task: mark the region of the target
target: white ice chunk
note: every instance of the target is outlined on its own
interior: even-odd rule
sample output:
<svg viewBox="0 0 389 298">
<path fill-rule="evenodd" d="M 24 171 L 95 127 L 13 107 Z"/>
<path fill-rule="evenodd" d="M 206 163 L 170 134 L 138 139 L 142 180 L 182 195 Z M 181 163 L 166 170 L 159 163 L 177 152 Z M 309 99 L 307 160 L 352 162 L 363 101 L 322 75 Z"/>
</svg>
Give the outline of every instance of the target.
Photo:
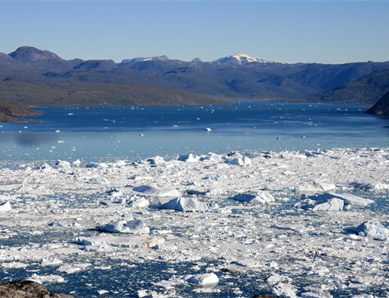
<svg viewBox="0 0 389 298">
<path fill-rule="evenodd" d="M 70 168 L 71 166 L 70 162 L 61 160 L 58 160 L 56 163 L 57 166 L 60 167 L 66 168 Z"/>
<path fill-rule="evenodd" d="M 65 282 L 64 278 L 60 276 L 56 275 L 52 275 L 42 276 L 35 274 L 32 275 L 32 276 L 26 279 L 27 280 L 28 280 L 40 283 L 42 284 L 44 282 L 61 282 L 59 283 Z"/>
<path fill-rule="evenodd" d="M 245 156 L 244 157 L 240 157 L 229 160 L 227 163 L 231 165 L 249 166 L 251 165 L 251 159 L 249 157 Z"/>
<path fill-rule="evenodd" d="M 177 190 L 172 190 L 161 188 L 145 185 L 141 186 L 132 188 L 134 189 L 132 190 L 143 193 L 145 195 L 149 196 L 168 197 L 174 197 L 181 196 L 180 192 Z"/>
<path fill-rule="evenodd" d="M 189 162 L 198 162 L 200 158 L 199 156 L 191 154 L 184 154 L 186 155 L 181 155 L 178 157 L 178 161 Z"/>
<path fill-rule="evenodd" d="M 107 190 L 107 194 L 113 197 L 118 197 L 123 196 L 123 192 L 119 189 L 114 188 L 112 189 L 108 191 Z"/>
<path fill-rule="evenodd" d="M 370 221 L 368 221 L 363 223 L 357 227 L 353 229 L 354 232 L 362 236 L 388 238 L 389 236 L 389 229 L 388 229 L 384 226 L 378 222 Z"/>
<path fill-rule="evenodd" d="M 325 193 L 308 197 L 311 199 L 313 199 L 321 202 L 326 201 L 333 198 L 337 198 L 343 200 L 345 205 L 358 206 L 366 206 L 369 204 L 374 202 L 375 201 L 369 199 L 365 199 L 361 197 L 356 196 L 352 194 L 339 194 L 331 192 L 327 193 Z"/>
<path fill-rule="evenodd" d="M 295 287 L 292 285 L 288 283 L 278 283 L 272 290 L 272 294 L 278 296 L 283 296 L 291 298 L 295 298 L 297 297 L 296 292 L 297 291 Z"/>
<path fill-rule="evenodd" d="M 133 219 L 135 220 L 125 221 L 115 221 L 105 225 L 100 226 L 97 228 L 101 231 L 115 233 L 121 233 L 142 234 L 148 234 L 150 230 L 149 229 L 145 224 L 143 220 L 137 219 Z"/>
<path fill-rule="evenodd" d="M 262 191 L 261 192 L 253 193 L 246 193 L 238 194 L 231 198 L 235 199 L 234 200 L 247 202 L 256 203 L 261 203 L 263 204 L 273 202 L 276 200 L 274 198 L 270 193 Z"/>
<path fill-rule="evenodd" d="M 389 189 L 389 184 L 387 183 L 375 183 L 369 182 L 367 183 L 351 183 L 350 185 L 355 188 L 362 189 L 378 191 L 387 190 Z"/>
<path fill-rule="evenodd" d="M 311 209 L 314 211 L 339 211 L 344 209 L 344 205 L 357 206 L 365 206 L 373 202 L 372 200 L 366 199 L 350 194 L 338 194 L 329 192 L 331 193 L 326 193 L 309 196 L 308 199 L 302 201 L 296 204 L 295 203 L 295 207 L 307 210 Z M 303 194 L 302 197 L 306 197 Z"/>
<path fill-rule="evenodd" d="M 210 189 L 212 190 L 208 190 L 205 195 L 208 196 L 223 196 L 225 193 L 225 191 L 221 189 Z"/>
<path fill-rule="evenodd" d="M 43 258 L 40 263 L 43 266 L 55 266 L 60 265 L 64 262 L 62 260 L 55 258 L 47 258 L 49 259 Z"/>
<path fill-rule="evenodd" d="M 344 201 L 340 199 L 336 198 L 332 198 L 327 201 L 326 202 L 315 205 L 312 209 L 314 211 L 342 211 L 344 207 Z"/>
<path fill-rule="evenodd" d="M 333 190 L 336 188 L 335 184 L 328 183 L 322 182 L 315 182 L 313 183 L 305 183 L 294 188 L 294 191 L 301 192 L 317 192 Z"/>
<path fill-rule="evenodd" d="M 136 181 L 147 180 L 151 180 L 154 178 L 150 176 L 140 175 L 136 175 L 131 178 L 132 179 Z"/>
<path fill-rule="evenodd" d="M 217 284 L 219 281 L 219 279 L 215 273 L 205 273 L 207 274 L 191 275 L 185 276 L 183 279 L 187 282 L 189 283 L 201 285 L 208 285 Z"/>
<path fill-rule="evenodd" d="M 8 211 L 12 209 L 10 202 L 0 202 L 0 212 L 3 212 Z"/>
<path fill-rule="evenodd" d="M 204 210 L 205 208 L 204 204 L 196 199 L 192 198 L 182 197 L 184 198 L 176 198 L 164 203 L 159 202 L 158 208 L 163 209 L 171 209 L 179 211 L 185 211 L 183 212 L 189 211 L 193 211 Z"/>
<path fill-rule="evenodd" d="M 131 199 L 129 203 L 131 207 L 138 208 L 145 208 L 149 206 L 149 202 L 146 198 L 140 197 L 141 198 L 136 197 Z"/>
<path fill-rule="evenodd" d="M 165 161 L 162 157 L 158 156 L 156 156 L 156 157 L 148 159 L 147 162 L 148 162 L 153 165 L 156 165 L 164 163 Z"/>
</svg>

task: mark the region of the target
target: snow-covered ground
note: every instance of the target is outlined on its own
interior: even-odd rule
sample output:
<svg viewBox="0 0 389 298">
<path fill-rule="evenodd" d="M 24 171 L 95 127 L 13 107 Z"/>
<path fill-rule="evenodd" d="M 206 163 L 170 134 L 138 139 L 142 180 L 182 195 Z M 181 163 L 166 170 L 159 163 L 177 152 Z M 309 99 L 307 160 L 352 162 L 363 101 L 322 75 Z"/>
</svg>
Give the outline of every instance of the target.
<svg viewBox="0 0 389 298">
<path fill-rule="evenodd" d="M 69 293 L 77 297 L 248 297 L 263 292 L 292 297 L 389 297 L 389 233 L 388 227 L 389 148 L 368 148 L 364 149 L 337 149 L 320 151 L 244 152 L 225 155 L 183 155 L 168 160 L 158 157 L 135 162 L 121 160 L 109 163 L 85 163 L 77 161 L 38 162 L 12 165 L 3 162 L 0 173 L 0 256 L 3 280 L 31 279 L 43 282 L 49 289 Z"/>
</svg>

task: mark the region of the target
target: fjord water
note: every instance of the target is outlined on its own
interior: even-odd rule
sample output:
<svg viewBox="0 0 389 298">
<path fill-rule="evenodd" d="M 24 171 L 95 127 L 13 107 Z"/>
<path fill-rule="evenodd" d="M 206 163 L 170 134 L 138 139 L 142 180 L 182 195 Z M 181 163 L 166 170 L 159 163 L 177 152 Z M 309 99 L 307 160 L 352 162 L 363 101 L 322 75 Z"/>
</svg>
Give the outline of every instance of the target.
<svg viewBox="0 0 389 298">
<path fill-rule="evenodd" d="M 131 160 L 159 155 L 169 157 L 185 153 L 226 153 L 233 150 L 271 150 L 275 151 L 288 150 L 301 150 L 330 149 L 336 147 L 362 148 L 367 147 L 386 147 L 389 139 L 388 130 L 389 118 L 363 114 L 365 109 L 357 104 L 327 104 L 279 103 L 247 101 L 224 105 L 178 106 L 59 108 L 42 108 L 43 115 L 25 118 L 40 120 L 36 123 L 3 123 L 0 128 L 0 144 L 1 160 L 29 160 L 82 159 L 86 161 L 121 158 Z"/>
</svg>

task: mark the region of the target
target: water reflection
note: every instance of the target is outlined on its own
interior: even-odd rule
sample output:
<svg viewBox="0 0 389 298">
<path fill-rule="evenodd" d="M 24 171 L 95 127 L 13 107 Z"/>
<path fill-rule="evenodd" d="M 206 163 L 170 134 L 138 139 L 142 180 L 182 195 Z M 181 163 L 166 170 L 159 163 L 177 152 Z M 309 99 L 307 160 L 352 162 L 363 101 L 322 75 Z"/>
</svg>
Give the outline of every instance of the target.
<svg viewBox="0 0 389 298">
<path fill-rule="evenodd" d="M 224 153 L 233 150 L 303 150 L 330 149 L 336 147 L 386 147 L 388 143 L 387 121 L 389 117 L 380 117 L 364 114 L 358 105 L 308 104 L 249 102 L 243 102 L 233 105 L 205 106 L 136 107 L 60 108 L 43 109 L 46 113 L 36 117 L 41 123 L 4 123 L 1 128 L 0 143 L 1 159 L 6 160 L 10 158 L 31 159 L 111 158 L 120 157 L 131 159 L 162 155 L 172 156 L 181 153 Z"/>
</svg>

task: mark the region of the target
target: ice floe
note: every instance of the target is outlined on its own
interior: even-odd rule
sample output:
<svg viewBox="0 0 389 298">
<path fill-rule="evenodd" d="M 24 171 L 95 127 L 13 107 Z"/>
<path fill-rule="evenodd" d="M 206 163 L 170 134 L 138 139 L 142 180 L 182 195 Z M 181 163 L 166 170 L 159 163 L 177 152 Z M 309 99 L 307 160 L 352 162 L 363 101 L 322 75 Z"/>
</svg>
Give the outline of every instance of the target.
<svg viewBox="0 0 389 298">
<path fill-rule="evenodd" d="M 68 288 L 74 289 L 75 296 L 140 297 L 251 297 L 259 291 L 287 297 L 318 297 L 371 295 L 385 298 L 389 284 L 387 276 L 389 243 L 388 217 L 389 149 L 341 148 L 331 150 L 264 152 L 232 152 L 228 154 L 211 153 L 202 155 L 184 154 L 177 157 L 151 157 L 144 160 L 92 161 L 40 161 L 4 166 L 0 172 L 0 256 L 3 279 L 30 278 L 47 284 L 54 283 L 62 293 Z"/>
</svg>

